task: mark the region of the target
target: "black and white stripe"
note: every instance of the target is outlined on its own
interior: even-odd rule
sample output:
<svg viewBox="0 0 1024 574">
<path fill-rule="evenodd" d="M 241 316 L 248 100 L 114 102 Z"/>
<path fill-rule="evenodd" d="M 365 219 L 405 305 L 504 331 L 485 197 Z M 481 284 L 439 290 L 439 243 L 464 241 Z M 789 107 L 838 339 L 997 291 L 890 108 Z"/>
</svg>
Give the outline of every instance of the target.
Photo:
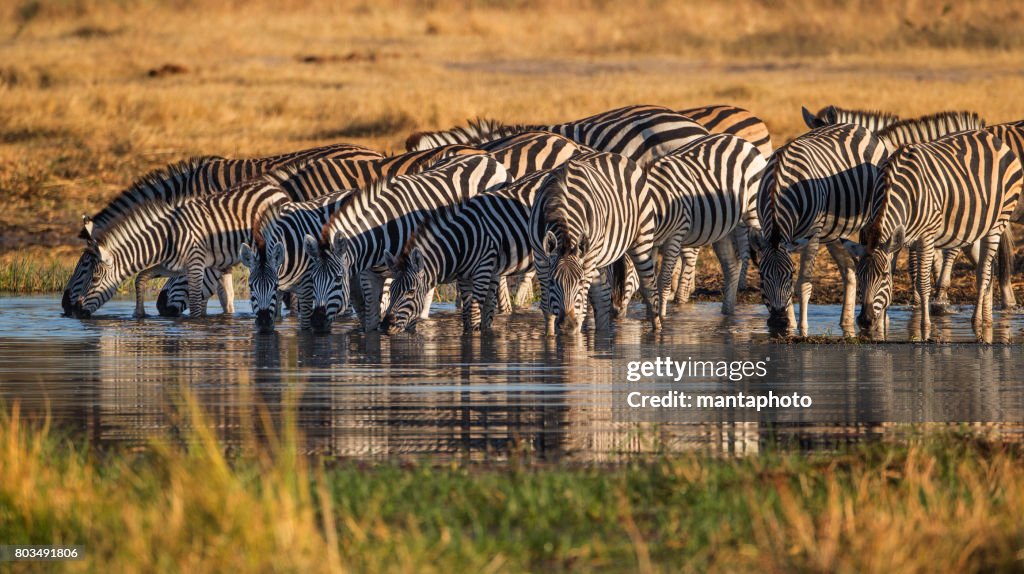
<svg viewBox="0 0 1024 574">
<path fill-rule="evenodd" d="M 982 246 L 976 279 L 978 290 L 974 319 L 975 328 L 992 322 L 991 270 L 1001 237 L 1018 203 L 1022 182 L 1021 165 L 1015 154 L 1000 140 L 984 129 L 954 134 L 931 142 L 900 147 L 888 159 L 874 193 L 870 221 L 865 232 L 865 253 L 858 265 L 858 276 L 863 285 L 862 306 L 858 322 L 863 328 L 877 333 L 892 296 L 891 258 L 906 245 L 915 251 L 920 263 L 913 280 L 921 302 L 920 318 L 921 338 L 930 337 L 931 255 L 935 249 L 959 248 L 981 240 Z"/>
<path fill-rule="evenodd" d="M 173 164 L 145 175 L 116 197 L 102 210 L 91 217 L 84 216 L 80 236 L 90 244 L 80 258 L 64 292 L 62 306 L 66 315 L 77 315 L 76 303 L 91 281 L 95 260 L 94 255 L 96 238 L 111 226 L 151 201 L 176 203 L 190 197 L 219 192 L 248 179 L 295 162 L 316 159 L 368 159 L 381 157 L 379 153 L 351 144 L 335 144 L 263 158 L 230 160 L 212 156 L 196 158 Z M 161 293 L 158 306 L 161 315 L 177 316 L 184 309 L 185 300 L 174 296 L 176 283 L 172 281 Z M 231 312 L 232 288 L 229 275 L 225 275 L 220 290 L 226 295 L 221 299 L 226 311 Z M 144 292 L 141 284 L 136 289 L 136 315 L 144 315 L 142 296 Z M 141 274 L 142 284 L 152 274 Z"/>
<path fill-rule="evenodd" d="M 344 206 L 334 214 L 324 227 L 318 239 L 308 234 L 304 240 L 310 255 L 307 280 L 313 285 L 313 308 L 312 322 L 314 330 L 326 331 L 340 309 L 348 308 L 350 274 L 358 274 L 363 306 L 360 310 L 363 328 L 369 332 L 379 327 L 382 290 L 386 268 L 385 254 L 399 251 L 419 224 L 437 210 L 463 201 L 475 195 L 493 190 L 510 182 L 511 178 L 503 164 L 486 155 L 466 155 L 447 159 L 416 175 L 400 176 L 380 185 L 356 192 Z"/>
<path fill-rule="evenodd" d="M 841 240 L 857 240 L 867 218 L 872 191 L 886 157 L 886 151 L 880 140 L 865 128 L 846 123 L 815 129 L 800 136 L 777 150 L 768 161 L 758 193 L 757 210 L 763 233 L 756 235 L 760 255 L 759 264 L 762 298 L 769 311 L 769 327 L 775 331 L 787 331 L 794 321 L 792 304 L 794 267 L 790 251 L 803 248 L 797 286 L 800 296 L 799 332 L 807 335 L 807 306 L 810 299 L 815 259 L 819 245 L 825 244 L 838 265 L 844 280 L 844 299 L 841 323 L 845 331 L 853 331 L 856 290 L 855 263 L 841 244 Z"/>
<path fill-rule="evenodd" d="M 831 125 L 836 125 L 846 123 L 862 126 L 872 132 L 877 132 L 901 120 L 899 116 L 887 112 L 871 110 L 854 110 L 841 108 L 831 105 L 823 108 L 816 114 L 811 113 L 806 107 L 802 108 L 803 119 L 809 129 L 815 129 Z"/>
<path fill-rule="evenodd" d="M 636 163 L 621 155 L 602 152 L 585 152 L 567 161 L 547 178 L 534 203 L 530 217 L 530 240 L 542 293 L 541 300 L 548 334 L 553 334 L 557 326 L 565 333 L 579 332 L 585 320 L 588 297 L 595 309 L 595 326 L 602 331 L 611 325 L 611 285 L 606 268 L 626 256 L 631 259 L 640 277 L 642 294 L 647 305 L 648 315 L 655 329 L 660 329 L 652 252 L 655 224 L 654 206 L 646 197 L 644 172 Z"/>
<path fill-rule="evenodd" d="M 745 236 L 750 228 L 759 229 L 755 204 L 758 186 L 766 161 L 756 147 L 747 141 L 731 135 L 716 134 L 704 137 L 679 149 L 647 166 L 647 195 L 655 207 L 655 230 L 654 243 L 663 258 L 658 280 L 660 306 L 659 314 L 664 318 L 671 293 L 673 273 L 681 249 L 713 245 L 721 261 L 725 279 L 722 313 L 730 314 L 734 311 L 739 280 L 740 265 L 733 244 L 733 236 L 738 228 Z"/>
<path fill-rule="evenodd" d="M 80 300 L 81 314 L 87 318 L 114 294 L 121 283 L 131 276 L 142 272 L 187 275 L 189 310 L 192 317 L 204 316 L 206 304 L 203 291 L 204 276 L 208 268 L 225 273 L 238 262 L 241 244 L 251 241 L 251 226 L 262 211 L 273 205 L 286 202 L 291 198 L 280 186 L 272 173 L 244 182 L 225 192 L 188 198 L 177 204 L 159 200 L 150 201 L 106 229 L 95 245 L 97 263 L 89 289 Z"/>
<path fill-rule="evenodd" d="M 456 206 L 438 212 L 419 227 L 397 256 L 387 255 L 387 263 L 393 275 L 389 304 L 382 329 L 389 333 L 396 333 L 413 326 L 429 302 L 425 295 L 438 284 L 457 281 L 463 308 L 464 326 L 467 331 L 489 329 L 492 323 L 500 278 L 527 272 L 532 268 L 532 250 L 527 236 L 530 211 L 537 193 L 552 169 L 568 160 L 579 148 L 569 140 L 552 134 L 527 133 L 491 154 L 517 176 L 517 181 L 492 192 L 475 196 Z"/>
<path fill-rule="evenodd" d="M 619 154 L 638 162 L 646 162 L 666 154 L 698 137 L 709 133 L 705 128 L 693 120 L 668 108 L 648 105 L 634 105 L 611 110 L 578 120 L 552 125 L 505 125 L 492 120 L 478 120 L 466 128 L 457 127 L 446 131 L 416 133 L 407 140 L 408 150 L 427 149 L 443 145 L 458 144 L 478 145 L 529 131 L 546 131 L 567 137 L 575 142 L 597 150 Z"/>
</svg>

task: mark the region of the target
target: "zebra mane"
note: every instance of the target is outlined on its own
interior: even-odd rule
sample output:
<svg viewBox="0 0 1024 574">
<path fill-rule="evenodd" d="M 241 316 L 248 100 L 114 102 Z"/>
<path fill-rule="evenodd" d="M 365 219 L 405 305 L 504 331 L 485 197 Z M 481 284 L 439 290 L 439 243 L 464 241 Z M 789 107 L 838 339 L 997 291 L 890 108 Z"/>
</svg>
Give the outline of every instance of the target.
<svg viewBox="0 0 1024 574">
<path fill-rule="evenodd" d="M 843 119 L 850 120 L 872 120 L 877 122 L 886 124 L 893 123 L 900 121 L 900 117 L 892 113 L 881 110 L 876 110 L 850 109 L 833 106 L 828 106 L 818 111 L 817 117 L 824 118 L 831 112 L 843 123 L 857 123 L 856 121 L 850 122 L 851 121 L 842 122 Z"/>
<path fill-rule="evenodd" d="M 92 216 L 84 218 L 83 228 L 79 236 L 85 239 L 98 239 L 112 223 L 138 209 L 142 209 L 153 201 L 171 202 L 186 196 L 193 192 L 185 184 L 194 173 L 207 163 L 225 159 L 218 156 L 196 156 L 153 170 L 137 179 L 125 190 L 112 200 L 101 210 Z"/>
<path fill-rule="evenodd" d="M 281 216 L 284 209 L 285 205 L 281 204 L 272 204 L 256 214 L 252 227 L 252 241 L 256 251 L 262 254 L 266 252 L 266 242 L 263 233 L 264 229 L 270 225 L 273 221 Z"/>
<path fill-rule="evenodd" d="M 563 164 L 563 168 L 552 173 L 547 176 L 547 181 L 543 182 L 542 189 L 546 197 L 543 207 L 543 219 L 552 226 L 556 232 L 560 232 L 564 239 L 560 244 L 560 251 L 564 252 L 570 249 L 579 238 L 571 236 L 568 215 L 570 208 L 567 201 L 566 192 L 566 181 L 567 175 L 566 170 L 574 159 L 570 159 Z"/>
<path fill-rule="evenodd" d="M 454 126 L 448 130 L 416 132 L 409 136 L 406 141 L 406 149 L 410 151 L 419 150 L 425 147 L 434 148 L 452 144 L 462 144 L 471 145 L 483 143 L 529 131 L 537 127 L 518 124 L 504 124 L 497 120 L 479 117 L 468 121 L 466 126 Z"/>
<path fill-rule="evenodd" d="M 878 132 L 877 136 L 884 141 L 898 140 L 899 136 L 903 135 L 913 138 L 915 142 L 925 141 L 956 132 L 984 128 L 986 123 L 976 112 L 966 111 L 945 111 L 914 118 L 901 120 Z"/>
</svg>

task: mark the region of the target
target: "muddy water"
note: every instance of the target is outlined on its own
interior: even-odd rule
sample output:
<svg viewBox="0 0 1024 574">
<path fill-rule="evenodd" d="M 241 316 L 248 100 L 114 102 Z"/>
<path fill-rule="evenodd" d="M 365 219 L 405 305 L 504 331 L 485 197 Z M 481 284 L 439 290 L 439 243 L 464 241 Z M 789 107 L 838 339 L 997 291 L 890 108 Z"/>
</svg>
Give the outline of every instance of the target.
<svg viewBox="0 0 1024 574">
<path fill-rule="evenodd" d="M 265 435 L 263 421 L 279 426 L 284 412 L 294 412 L 307 452 L 366 459 L 405 457 L 500 459 L 521 448 L 545 459 L 607 460 L 631 453 L 695 449 L 744 454 L 781 440 L 812 448 L 894 432 L 894 422 L 967 422 L 1016 436 L 1024 419 L 1024 315 L 997 315 L 992 345 L 973 345 L 969 307 L 935 320 L 935 331 L 947 344 L 777 344 L 767 338 L 761 306 L 741 306 L 735 317 L 722 318 L 715 303 L 690 305 L 672 315 L 662 334 L 651 334 L 639 319 L 627 320 L 611 335 L 570 340 L 545 338 L 538 311 L 498 319 L 494 335 L 463 337 L 458 315 L 450 305 L 436 305 L 433 319 L 414 332 L 388 338 L 357 333 L 353 319 L 336 324 L 332 336 L 318 337 L 298 333 L 293 319 L 285 318 L 274 335 L 255 335 L 247 302 L 239 300 L 235 316 L 214 315 L 204 320 L 151 318 L 134 320 L 131 301 L 112 301 L 91 321 L 59 317 L 59 300 L 51 297 L 7 297 L 0 299 L 0 401 L 34 418 L 49 413 L 57 425 L 98 445 L 142 446 L 154 441 L 189 440 L 186 398 L 194 399 L 228 448 L 242 448 Z M 640 396 L 682 392 L 716 398 L 737 395 L 793 395 L 811 397 L 812 407 L 754 410 L 727 405 L 720 408 L 630 408 L 630 392 Z M 660 358 L 765 362 L 765 374 L 736 381 L 715 374 L 651 377 L 629 382 L 629 363 Z M 838 307 L 820 306 L 810 311 L 812 334 L 839 334 Z M 905 339 L 912 316 L 900 307 L 891 313 L 890 340 Z"/>
</svg>

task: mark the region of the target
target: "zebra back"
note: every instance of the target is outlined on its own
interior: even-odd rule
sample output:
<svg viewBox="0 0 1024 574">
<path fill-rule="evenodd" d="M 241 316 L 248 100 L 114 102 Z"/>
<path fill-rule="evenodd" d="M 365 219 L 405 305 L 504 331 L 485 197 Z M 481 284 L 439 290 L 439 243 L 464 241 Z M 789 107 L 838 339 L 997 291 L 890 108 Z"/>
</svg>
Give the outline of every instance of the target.
<svg viewBox="0 0 1024 574">
<path fill-rule="evenodd" d="M 518 179 L 526 175 L 542 170 L 547 170 L 559 166 L 580 150 L 580 146 L 566 137 L 547 132 L 527 132 L 481 145 L 481 149 L 486 150 L 491 156 L 504 165 L 512 177 Z"/>
<path fill-rule="evenodd" d="M 821 127 L 846 123 L 862 126 L 872 132 L 877 132 L 901 120 L 898 115 L 876 110 L 856 110 L 840 108 L 830 105 L 819 110 L 816 114 L 812 114 L 806 107 L 802 108 L 803 119 L 808 128 L 813 130 Z"/>
<path fill-rule="evenodd" d="M 1014 122 L 1010 122 L 987 127 L 985 129 L 1004 142 L 1007 146 L 1017 157 L 1024 164 L 1024 120 Z M 1024 202 L 1019 202 L 1016 210 L 1011 217 L 1011 221 L 1019 223 L 1024 222 Z"/>
<path fill-rule="evenodd" d="M 648 197 L 655 207 L 656 222 L 655 243 L 659 244 L 678 230 L 684 231 L 684 245 L 706 245 L 717 241 L 729 233 L 742 222 L 752 227 L 759 227 L 755 204 L 757 191 L 766 163 L 764 158 L 753 144 L 741 138 L 726 134 L 712 134 L 676 150 L 646 166 L 646 188 Z"/>
<path fill-rule="evenodd" d="M 466 126 L 454 126 L 446 130 L 427 132 L 415 132 L 407 138 L 405 145 L 407 151 L 426 151 L 440 147 L 459 144 L 464 145 L 475 145 L 528 131 L 533 131 L 537 126 L 513 124 L 507 125 L 494 119 L 478 118 L 474 120 L 468 120 Z"/>
<path fill-rule="evenodd" d="M 773 149 L 769 130 L 763 121 L 746 109 L 729 105 L 711 105 L 680 110 L 679 113 L 696 121 L 711 133 L 730 134 L 746 140 L 754 145 L 765 158 L 769 157 Z"/>
<path fill-rule="evenodd" d="M 1020 161 L 1006 144 L 986 130 L 973 130 L 954 134 L 929 142 L 902 146 L 891 154 L 876 185 L 870 216 L 865 235 L 869 251 L 881 248 L 890 253 L 928 233 L 934 237 L 936 248 L 950 248 L 971 244 L 994 228 L 1005 224 L 1017 206 L 1021 189 L 1022 178 Z"/>
<path fill-rule="evenodd" d="M 965 111 L 946 111 L 911 119 L 902 120 L 894 123 L 877 133 L 878 137 L 883 142 L 890 153 L 900 146 L 931 141 L 957 132 L 980 129 L 985 127 L 985 122 L 977 113 Z"/>
<path fill-rule="evenodd" d="M 332 216 L 321 231 L 321 249 L 329 249 L 339 237 L 349 240 L 354 247 L 352 261 L 354 269 L 359 270 L 381 266 L 384 251 L 395 252 L 402 247 L 414 228 L 435 210 L 464 201 L 470 197 L 509 183 L 511 178 L 503 165 L 487 155 L 466 155 L 449 158 L 436 164 L 429 170 L 416 174 L 400 176 L 356 192 L 346 204 Z"/>
<path fill-rule="evenodd" d="M 871 194 L 886 157 L 885 147 L 868 129 L 852 124 L 844 123 L 815 129 L 800 136 L 778 149 L 767 162 L 757 195 L 757 213 L 765 237 L 774 248 L 818 234 L 823 242 L 856 235 L 863 226 L 870 208 Z"/>
</svg>

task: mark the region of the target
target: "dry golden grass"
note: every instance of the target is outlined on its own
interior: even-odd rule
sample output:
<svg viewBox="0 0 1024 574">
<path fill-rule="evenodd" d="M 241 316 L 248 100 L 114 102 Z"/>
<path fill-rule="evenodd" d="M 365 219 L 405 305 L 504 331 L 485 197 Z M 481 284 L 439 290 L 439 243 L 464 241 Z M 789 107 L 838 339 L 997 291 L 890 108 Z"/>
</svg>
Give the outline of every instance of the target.
<svg viewBox="0 0 1024 574">
<path fill-rule="evenodd" d="M 396 151 L 411 130 L 444 128 L 479 114 L 514 121 L 560 121 L 631 103 L 653 103 L 679 107 L 725 102 L 746 107 L 765 118 L 778 143 L 804 130 L 798 108 L 832 103 L 915 114 L 950 108 L 975 108 L 992 123 L 1024 117 L 1021 9 L 1012 3 L 843 0 L 826 2 L 766 0 L 632 3 L 555 1 L 291 2 L 224 3 L 179 1 L 128 2 L 27 0 L 0 7 L 0 186 L 6 201 L 0 216 L 0 253 L 38 246 L 76 245 L 77 218 L 95 210 L 142 172 L 187 155 L 205 153 L 246 156 L 278 152 L 333 141 L 350 141 Z"/>
</svg>

